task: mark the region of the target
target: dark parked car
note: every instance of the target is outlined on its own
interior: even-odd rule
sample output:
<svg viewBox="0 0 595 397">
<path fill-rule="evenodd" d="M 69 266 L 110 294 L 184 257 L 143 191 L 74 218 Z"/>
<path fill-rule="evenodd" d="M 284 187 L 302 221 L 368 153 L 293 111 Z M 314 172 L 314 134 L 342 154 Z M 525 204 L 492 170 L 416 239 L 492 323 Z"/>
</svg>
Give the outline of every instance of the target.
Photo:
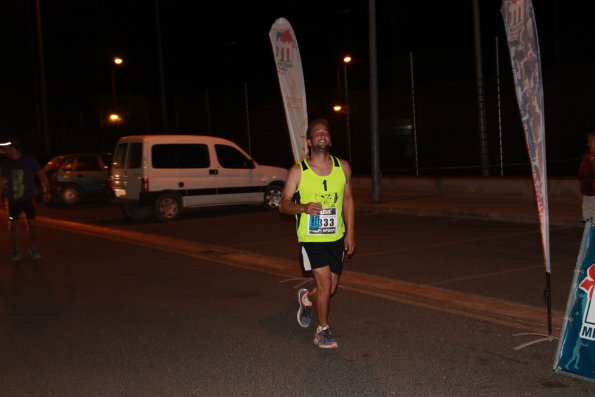
<svg viewBox="0 0 595 397">
<path fill-rule="evenodd" d="M 105 186 L 109 173 L 109 169 L 111 162 L 111 154 L 107 153 L 78 153 L 74 154 L 60 155 L 54 157 L 46 163 L 43 169 L 49 179 L 54 202 L 72 205 L 79 203 L 81 199 L 91 197 L 107 197 Z"/>
</svg>

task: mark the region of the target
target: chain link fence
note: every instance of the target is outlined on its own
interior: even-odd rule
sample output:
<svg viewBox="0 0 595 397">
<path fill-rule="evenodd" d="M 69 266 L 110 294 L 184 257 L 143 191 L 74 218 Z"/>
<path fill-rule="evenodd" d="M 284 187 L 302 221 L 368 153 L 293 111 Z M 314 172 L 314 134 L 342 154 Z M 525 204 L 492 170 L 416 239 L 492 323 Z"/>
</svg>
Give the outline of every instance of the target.
<svg viewBox="0 0 595 397">
<path fill-rule="evenodd" d="M 107 110 L 88 110 L 97 108 L 94 102 L 110 103 L 110 96 L 98 97 L 85 103 L 51 104 L 52 153 L 91 150 L 111 151 L 118 137 L 129 134 L 150 133 L 187 133 L 215 135 L 235 141 L 262 163 L 289 167 L 293 161 L 282 101 L 276 80 L 263 83 L 231 83 L 220 89 L 207 89 L 183 95 L 168 95 L 169 128 L 164 131 L 160 118 L 160 104 L 157 97 L 138 93 L 122 94 L 120 100 L 125 122 L 113 124 L 107 122 Z M 383 175 L 480 175 L 480 136 L 478 118 L 477 86 L 474 80 L 441 81 L 421 80 L 412 89 L 407 60 L 398 65 L 402 79 L 384 84 L 381 75 L 379 104 L 380 148 L 380 163 Z M 587 64 L 570 68 L 543 71 L 544 84 L 545 124 L 548 176 L 575 176 L 581 154 L 586 150 L 585 133 L 595 127 L 595 64 Z M 511 74 L 493 75 L 484 78 L 486 113 L 490 175 L 530 175 L 531 171 Z M 333 113 L 332 106 L 341 93 L 320 91 L 308 96 L 308 113 L 311 118 L 322 116 L 329 118 L 333 132 L 333 152 L 339 156 L 352 159 L 354 174 L 369 174 L 371 165 L 369 99 L 367 92 L 357 88 L 350 93 L 349 115 Z M 39 133 L 23 133 L 21 139 L 33 152 L 40 141 Z"/>
<path fill-rule="evenodd" d="M 477 88 L 475 80 L 461 80 L 452 82 L 440 83 L 433 82 L 387 89 L 380 89 L 379 112 L 381 169 L 384 175 L 480 175 L 480 138 L 478 116 Z M 585 133 L 595 127 L 595 65 L 584 65 L 571 68 L 544 71 L 545 126 L 548 176 L 575 176 L 581 154 L 586 150 Z M 214 92 L 210 95 L 211 133 L 234 140 L 251 152 L 257 160 L 288 167 L 292 161 L 289 138 L 282 103 L 277 87 L 265 89 L 259 86 L 234 87 L 235 92 L 226 97 Z M 499 76 L 487 76 L 484 81 L 490 175 L 514 176 L 531 174 L 530 165 L 511 74 Z M 354 172 L 358 174 L 369 174 L 371 160 L 370 139 L 369 98 L 366 92 L 355 91 L 350 94 L 350 115 L 333 113 L 331 108 L 336 96 L 333 92 L 326 98 L 308 99 L 308 112 L 311 118 L 321 115 L 329 117 L 333 131 L 333 151 L 346 159 L 351 154 Z M 183 120 L 196 120 L 196 111 L 178 115 L 180 131 L 193 131 L 192 126 L 184 126 Z M 204 108 L 204 104 L 196 103 L 191 109 Z"/>
</svg>

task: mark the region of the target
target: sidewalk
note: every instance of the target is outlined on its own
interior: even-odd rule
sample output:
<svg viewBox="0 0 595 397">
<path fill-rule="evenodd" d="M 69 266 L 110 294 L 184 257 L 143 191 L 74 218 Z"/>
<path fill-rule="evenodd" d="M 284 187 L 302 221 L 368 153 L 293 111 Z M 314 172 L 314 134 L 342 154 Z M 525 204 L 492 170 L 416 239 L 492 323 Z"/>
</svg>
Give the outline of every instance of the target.
<svg viewBox="0 0 595 397">
<path fill-rule="evenodd" d="M 371 191 L 366 189 L 356 188 L 354 192 L 357 210 L 375 213 L 390 213 L 419 216 L 431 216 L 454 217 L 527 223 L 538 223 L 539 219 L 536 201 L 534 197 L 526 196 L 469 194 L 441 193 L 420 193 L 389 191 L 381 191 L 379 202 L 373 202 Z M 548 202 L 549 223 L 553 226 L 571 226 L 582 227 L 581 203 L 580 199 L 572 198 L 564 199 L 556 198 Z"/>
</svg>

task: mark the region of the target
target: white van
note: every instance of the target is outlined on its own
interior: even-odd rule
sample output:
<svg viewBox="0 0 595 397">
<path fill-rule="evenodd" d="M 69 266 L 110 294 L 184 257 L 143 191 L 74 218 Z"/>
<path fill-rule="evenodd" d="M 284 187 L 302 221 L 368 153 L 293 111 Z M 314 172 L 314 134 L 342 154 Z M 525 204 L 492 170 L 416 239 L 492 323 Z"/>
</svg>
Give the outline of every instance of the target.
<svg viewBox="0 0 595 397">
<path fill-rule="evenodd" d="M 260 165 L 233 142 L 224 139 L 208 136 L 186 135 L 140 135 L 122 137 L 118 141 L 114 152 L 109 181 L 112 192 L 112 202 L 122 208 L 125 215 L 131 219 L 140 220 L 154 214 L 162 221 L 169 221 L 179 218 L 183 208 L 210 206 L 263 203 L 270 208 L 278 207 L 283 186 L 287 176 L 287 170 L 279 167 Z"/>
</svg>

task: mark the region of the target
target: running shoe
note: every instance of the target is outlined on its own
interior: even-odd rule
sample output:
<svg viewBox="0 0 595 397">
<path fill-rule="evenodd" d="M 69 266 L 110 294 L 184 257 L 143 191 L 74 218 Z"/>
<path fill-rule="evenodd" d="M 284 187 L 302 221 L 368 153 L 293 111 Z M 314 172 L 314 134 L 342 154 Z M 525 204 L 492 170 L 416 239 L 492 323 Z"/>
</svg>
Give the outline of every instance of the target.
<svg viewBox="0 0 595 397">
<path fill-rule="evenodd" d="M 305 299 L 309 291 L 304 288 L 298 291 L 298 299 L 299 307 L 297 313 L 297 320 L 300 326 L 304 328 L 310 327 L 311 319 L 311 309 L 312 303 L 306 304 Z"/>
<path fill-rule="evenodd" d="M 16 262 L 21 261 L 21 253 L 19 249 L 13 249 L 11 255 L 11 260 Z"/>
<path fill-rule="evenodd" d="M 41 259 L 41 256 L 39 252 L 38 251 L 36 246 L 32 246 L 28 251 L 29 254 L 32 260 L 37 260 Z"/>
<path fill-rule="evenodd" d="M 318 327 L 314 340 L 314 344 L 318 345 L 319 348 L 330 349 L 334 348 L 338 348 L 338 345 L 336 341 L 332 336 L 330 330 L 328 326 L 324 327 Z"/>
</svg>

